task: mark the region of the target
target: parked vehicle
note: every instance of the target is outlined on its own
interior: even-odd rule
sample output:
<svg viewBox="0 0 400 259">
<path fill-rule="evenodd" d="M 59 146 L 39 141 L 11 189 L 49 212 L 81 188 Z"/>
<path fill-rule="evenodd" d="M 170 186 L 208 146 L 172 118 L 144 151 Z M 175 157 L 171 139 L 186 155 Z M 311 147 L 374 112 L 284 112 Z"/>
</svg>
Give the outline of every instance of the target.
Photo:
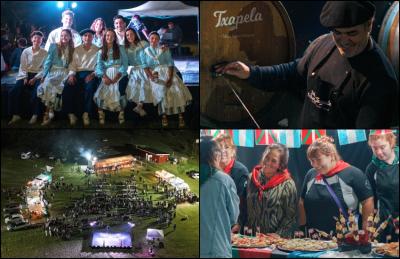
<svg viewBox="0 0 400 259">
<path fill-rule="evenodd" d="M 7 230 L 10 231 L 14 231 L 24 229 L 26 229 L 32 226 L 28 223 L 24 221 L 18 221 L 16 222 L 12 222 L 7 225 Z"/>
<path fill-rule="evenodd" d="M 12 222 L 17 220 L 18 219 L 23 219 L 23 216 L 20 214 L 12 214 L 11 216 L 5 217 L 5 222 L 6 224 L 10 222 L 10 221 Z"/>
</svg>

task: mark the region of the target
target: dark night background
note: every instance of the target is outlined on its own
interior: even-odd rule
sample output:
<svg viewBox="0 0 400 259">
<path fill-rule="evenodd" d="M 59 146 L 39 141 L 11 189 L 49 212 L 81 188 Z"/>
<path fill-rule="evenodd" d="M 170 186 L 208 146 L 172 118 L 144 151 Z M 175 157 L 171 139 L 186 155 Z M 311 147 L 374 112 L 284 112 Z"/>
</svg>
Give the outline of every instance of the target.
<svg viewBox="0 0 400 259">
<path fill-rule="evenodd" d="M 48 33 L 52 30 L 61 26 L 61 14 L 64 9 L 57 8 L 57 1 L 1 1 L 1 24 L 3 29 L 5 22 L 12 29 L 17 24 L 25 23 L 26 24 L 36 24 Z M 106 22 L 107 27 L 114 27 L 112 18 L 118 14 L 118 9 L 126 9 L 136 7 L 148 1 L 76 1 L 78 5 L 74 10 L 75 16 L 73 28 L 79 31 L 85 28 L 89 28 L 95 18 L 102 17 Z M 173 21 L 181 27 L 184 35 L 184 42 L 197 42 L 197 17 L 193 16 L 188 16 L 184 17 L 176 17 L 169 19 L 147 18 L 145 17 L 142 19 L 150 31 L 157 30 L 162 26 L 167 26 L 167 21 Z M 198 6 L 198 1 L 184 1 L 186 5 Z M 30 33 L 30 26 L 24 26 Z M 68 1 L 70 6 L 73 1 Z M 125 24 L 129 23 L 128 17 Z"/>
</svg>

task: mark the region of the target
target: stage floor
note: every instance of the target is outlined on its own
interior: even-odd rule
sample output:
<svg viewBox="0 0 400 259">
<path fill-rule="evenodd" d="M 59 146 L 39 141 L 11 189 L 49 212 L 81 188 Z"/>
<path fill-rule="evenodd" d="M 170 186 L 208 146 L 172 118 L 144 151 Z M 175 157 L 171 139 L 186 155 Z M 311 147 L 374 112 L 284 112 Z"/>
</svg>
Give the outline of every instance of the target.
<svg viewBox="0 0 400 259">
<path fill-rule="evenodd" d="M 186 86 L 187 85 L 199 85 L 199 59 L 194 57 L 181 57 L 174 59 L 174 61 L 175 65 L 178 69 L 182 75 L 183 80 Z"/>
</svg>

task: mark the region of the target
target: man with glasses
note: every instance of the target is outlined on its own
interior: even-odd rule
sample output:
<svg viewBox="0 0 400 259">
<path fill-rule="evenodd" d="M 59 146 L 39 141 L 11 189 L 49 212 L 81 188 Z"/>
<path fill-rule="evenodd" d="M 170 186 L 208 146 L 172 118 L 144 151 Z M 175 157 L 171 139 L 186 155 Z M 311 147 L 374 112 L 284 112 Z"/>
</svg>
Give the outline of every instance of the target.
<svg viewBox="0 0 400 259">
<path fill-rule="evenodd" d="M 254 86 L 267 91 L 290 90 L 302 93 L 305 97 L 300 119 L 300 128 L 367 128 L 390 127 L 397 118 L 398 110 L 397 100 L 398 92 L 398 83 L 394 70 L 384 53 L 370 35 L 375 13 L 375 6 L 369 1 L 328 1 L 323 7 L 320 17 L 320 21 L 323 26 L 331 30 L 330 34 L 322 35 L 310 44 L 303 57 L 289 63 L 263 67 L 255 66 L 249 66 L 239 61 L 230 63 L 226 65 L 217 66 L 216 73 L 232 75 L 242 79 L 246 79 Z"/>
</svg>

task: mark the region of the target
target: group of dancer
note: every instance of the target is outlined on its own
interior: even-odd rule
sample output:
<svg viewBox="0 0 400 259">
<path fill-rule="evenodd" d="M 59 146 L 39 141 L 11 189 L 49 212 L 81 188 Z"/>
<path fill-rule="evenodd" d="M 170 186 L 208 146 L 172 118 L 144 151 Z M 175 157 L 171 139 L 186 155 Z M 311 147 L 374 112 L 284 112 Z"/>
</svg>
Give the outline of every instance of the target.
<svg viewBox="0 0 400 259">
<path fill-rule="evenodd" d="M 192 100 L 191 93 L 178 75 L 169 49 L 159 44 L 160 36 L 157 32 L 151 32 L 145 37 L 140 37 L 140 32 L 132 28 L 127 28 L 123 17 L 117 14 L 113 19 L 115 29 L 107 28 L 105 22 L 102 18 L 95 19 L 91 27 L 78 32 L 72 29 L 74 14 L 71 10 L 67 10 L 62 13 L 62 20 L 63 26 L 54 30 L 50 33 L 44 49 L 41 47 L 44 36 L 41 31 L 35 31 L 30 34 L 32 46 L 24 50 L 21 56 L 21 63 L 17 77 L 17 84 L 9 91 L 9 112 L 12 116 L 10 125 L 20 120 L 21 93 L 24 87 L 29 87 L 31 94 L 31 108 L 33 115 L 28 123 L 33 124 L 37 122 L 39 116 L 43 113 L 43 120 L 42 125 L 49 125 L 54 118 L 55 111 L 63 111 L 68 114 L 70 125 L 75 125 L 80 115 L 84 126 L 90 125 L 90 119 L 93 115 L 93 104 L 97 105 L 99 124 L 105 124 L 105 110 L 118 113 L 118 120 L 121 125 L 125 122 L 125 115 L 124 111 L 128 102 L 135 102 L 134 111 L 141 116 L 147 115 L 142 105 L 148 103 L 158 106 L 158 112 L 162 119 L 162 127 L 168 127 L 168 115 L 179 115 L 179 128 L 185 127 L 183 115 L 186 107 Z"/>
</svg>

